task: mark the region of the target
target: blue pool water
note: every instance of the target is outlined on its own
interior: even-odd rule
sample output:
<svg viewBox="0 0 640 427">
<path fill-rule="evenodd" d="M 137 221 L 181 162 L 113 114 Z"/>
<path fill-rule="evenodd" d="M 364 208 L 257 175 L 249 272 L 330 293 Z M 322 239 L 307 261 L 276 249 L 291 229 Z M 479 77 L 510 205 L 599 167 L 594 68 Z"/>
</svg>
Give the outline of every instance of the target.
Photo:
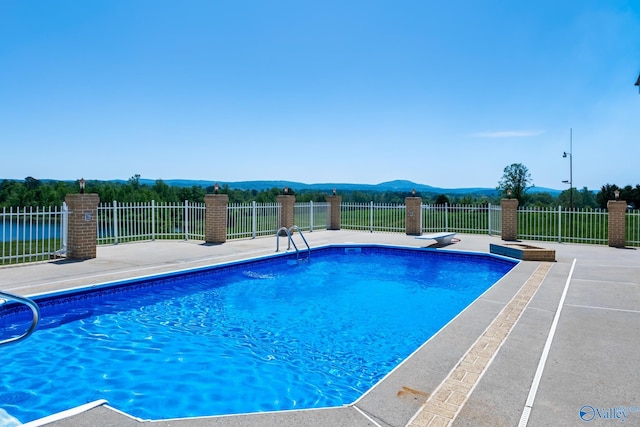
<svg viewBox="0 0 640 427">
<path fill-rule="evenodd" d="M 55 296 L 37 297 L 43 317 L 38 330 L 26 341 L 0 348 L 0 407 L 23 423 L 98 399 L 107 399 L 111 405 L 143 420 L 334 406 L 353 402 L 506 273 L 516 263 L 486 255 L 464 255 L 445 252 L 376 247 L 332 247 L 314 250 L 310 262 L 298 263 L 290 256 L 278 256 L 256 261 L 119 283 Z M 0 328 L 5 334 L 14 327 L 22 328 L 26 313 L 7 307 L 0 309 Z"/>
</svg>

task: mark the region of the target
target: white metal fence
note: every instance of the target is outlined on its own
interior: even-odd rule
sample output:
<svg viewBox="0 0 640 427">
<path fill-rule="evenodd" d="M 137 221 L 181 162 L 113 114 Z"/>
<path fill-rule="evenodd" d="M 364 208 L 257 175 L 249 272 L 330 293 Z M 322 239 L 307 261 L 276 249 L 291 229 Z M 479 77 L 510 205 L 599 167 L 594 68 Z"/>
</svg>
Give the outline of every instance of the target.
<svg viewBox="0 0 640 427">
<path fill-rule="evenodd" d="M 608 244 L 608 211 L 598 209 L 582 209 L 566 210 L 559 206 L 558 208 L 535 208 L 519 209 L 517 213 L 518 217 L 518 228 L 517 232 L 518 238 L 528 240 L 551 241 L 573 243 Z"/>
<path fill-rule="evenodd" d="M 310 202 L 306 203 L 296 203 L 294 207 L 294 223 L 303 231 L 311 231 L 327 228 L 329 223 L 329 203 L 321 202 Z"/>
<path fill-rule="evenodd" d="M 278 229 L 281 207 L 278 203 L 260 204 L 254 202 L 242 204 L 230 204 L 228 208 L 227 239 L 252 238 L 268 235 L 275 235 Z M 320 229 L 326 229 L 328 224 L 329 203 L 319 203 L 309 202 L 307 203 L 295 203 L 294 208 L 294 222 L 301 230 L 310 232 Z"/>
<path fill-rule="evenodd" d="M 0 265 L 48 260 L 63 254 L 66 250 L 67 238 L 68 211 L 67 205 L 58 207 L 30 208 L 3 208 L 0 214 Z"/>
<path fill-rule="evenodd" d="M 626 232 L 626 244 L 630 246 L 640 247 L 640 210 L 634 210 L 626 214 L 625 222 Z"/>
<path fill-rule="evenodd" d="M 231 239 L 244 238 L 254 238 L 267 235 L 275 235 L 278 228 L 278 224 L 280 212 L 280 205 L 276 203 L 261 204 L 253 203 L 230 204 L 227 209 L 228 214 L 227 219 L 227 238 Z"/>
<path fill-rule="evenodd" d="M 205 203 L 170 203 L 156 204 L 153 200 L 149 203 L 128 203 L 120 204 L 116 201 L 98 206 L 97 233 L 97 244 L 116 244 L 125 242 L 164 239 L 205 240 Z"/>
<path fill-rule="evenodd" d="M 340 227 L 343 229 L 357 230 L 373 232 L 403 232 L 406 230 L 405 205 L 379 204 L 376 205 L 372 202 L 368 203 L 343 203 L 341 206 L 341 222 Z"/>
<path fill-rule="evenodd" d="M 156 204 L 153 200 L 149 203 L 130 203 L 120 204 L 115 201 L 110 204 L 101 204 L 98 208 L 98 244 L 116 244 L 125 242 L 164 239 L 205 240 L 205 204 L 194 204 L 187 201 L 183 204 Z M 242 204 L 230 204 L 227 209 L 228 214 L 227 225 L 227 239 L 243 238 L 253 238 L 266 235 L 275 235 L 279 223 L 280 205 L 276 203 L 260 204 L 253 202 Z M 309 203 L 296 203 L 294 207 L 295 222 L 301 230 L 310 231 L 327 227 L 328 211 L 328 203 Z"/>
<path fill-rule="evenodd" d="M 101 205 L 99 209 L 98 240 L 100 244 L 137 240 L 172 239 L 190 239 L 203 240 L 205 235 L 204 223 L 205 209 L 204 204 L 142 204 L 131 204 L 119 205 L 115 202 L 111 205 Z M 518 220 L 517 238 L 526 240 L 574 243 L 608 244 L 608 214 L 606 210 L 592 209 L 570 210 L 559 208 L 521 208 L 517 210 Z M 440 205 L 422 205 L 421 228 L 422 232 L 450 231 L 463 233 L 501 235 L 502 210 L 499 205 Z M 342 203 L 341 208 L 341 228 L 373 232 L 406 232 L 405 204 L 377 204 L 371 203 Z M 275 234 L 279 225 L 280 205 L 276 203 L 260 204 L 254 203 L 232 204 L 228 206 L 227 239 L 252 238 Z M 329 203 L 295 203 L 294 210 L 294 222 L 301 230 L 308 231 L 327 228 L 329 217 Z M 626 213 L 627 233 L 626 243 L 630 246 L 640 246 L 640 210 Z"/>
<path fill-rule="evenodd" d="M 164 239 L 205 240 L 205 204 L 199 203 L 157 204 L 153 202 L 121 204 L 117 202 L 102 204 L 98 207 L 97 232 L 97 244 L 116 244 L 122 242 Z M 66 206 L 43 208 L 3 208 L 0 214 L 0 265 L 44 260 L 64 253 L 66 249 L 67 223 L 68 212 Z M 526 240 L 553 241 L 571 243 L 608 244 L 608 213 L 604 210 L 569 210 L 559 208 L 521 208 L 517 210 L 518 220 L 517 238 Z M 422 205 L 421 228 L 422 232 L 453 231 L 461 233 L 499 235 L 501 231 L 501 207 L 492 205 L 470 206 L 446 205 Z M 405 205 L 376 204 L 372 203 L 342 203 L 341 208 L 341 228 L 371 232 L 406 232 Z M 280 205 L 276 203 L 261 204 L 253 203 L 232 204 L 227 207 L 227 239 L 235 239 L 275 235 L 279 225 Z M 310 231 L 327 228 L 329 217 L 329 203 L 295 203 L 294 210 L 294 222 L 301 230 Z M 626 213 L 626 245 L 640 247 L 640 211 L 634 210 Z"/>
<path fill-rule="evenodd" d="M 465 233 L 500 234 L 501 230 L 501 211 L 499 206 L 485 205 L 470 206 L 460 205 L 422 205 L 422 232 L 447 231 Z"/>
<path fill-rule="evenodd" d="M 495 205 L 489 205 L 488 214 L 488 235 L 501 235 L 502 231 L 502 211 L 501 206 Z"/>
</svg>

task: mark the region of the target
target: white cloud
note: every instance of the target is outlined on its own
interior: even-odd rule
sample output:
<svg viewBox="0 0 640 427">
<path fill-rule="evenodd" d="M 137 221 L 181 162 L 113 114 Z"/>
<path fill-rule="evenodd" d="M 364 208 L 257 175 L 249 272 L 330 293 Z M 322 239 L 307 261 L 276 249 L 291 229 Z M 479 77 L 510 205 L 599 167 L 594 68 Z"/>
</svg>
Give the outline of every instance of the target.
<svg viewBox="0 0 640 427">
<path fill-rule="evenodd" d="M 481 132 L 470 134 L 474 137 L 485 138 L 502 138 L 525 137 L 531 137 L 540 135 L 544 133 L 544 131 L 497 131 L 493 132 Z"/>
</svg>

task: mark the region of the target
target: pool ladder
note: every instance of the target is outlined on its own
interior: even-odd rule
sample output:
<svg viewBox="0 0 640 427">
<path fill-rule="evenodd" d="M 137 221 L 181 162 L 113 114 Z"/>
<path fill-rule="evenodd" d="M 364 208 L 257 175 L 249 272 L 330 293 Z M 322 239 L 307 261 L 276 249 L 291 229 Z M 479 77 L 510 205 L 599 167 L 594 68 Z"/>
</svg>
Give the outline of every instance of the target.
<svg viewBox="0 0 640 427">
<path fill-rule="evenodd" d="M 288 239 L 288 243 L 287 250 L 289 250 L 292 244 L 296 252 L 296 258 L 299 262 L 301 253 L 292 237 L 292 232 L 297 231 L 300 235 L 303 241 L 306 246 L 306 251 L 307 255 L 306 260 L 310 260 L 310 247 L 307 241 L 299 227 L 294 225 L 288 229 L 286 227 L 282 227 L 277 231 L 276 236 L 277 240 L 276 247 L 276 252 L 279 252 L 279 239 L 282 232 L 286 233 Z"/>
<path fill-rule="evenodd" d="M 30 299 L 9 293 L 0 291 L 0 306 L 12 300 L 26 305 L 32 310 L 32 321 L 30 326 L 26 332 L 21 335 L 0 341 L 0 346 L 21 341 L 30 336 L 35 330 L 38 324 L 40 317 L 40 311 L 38 305 Z"/>
</svg>

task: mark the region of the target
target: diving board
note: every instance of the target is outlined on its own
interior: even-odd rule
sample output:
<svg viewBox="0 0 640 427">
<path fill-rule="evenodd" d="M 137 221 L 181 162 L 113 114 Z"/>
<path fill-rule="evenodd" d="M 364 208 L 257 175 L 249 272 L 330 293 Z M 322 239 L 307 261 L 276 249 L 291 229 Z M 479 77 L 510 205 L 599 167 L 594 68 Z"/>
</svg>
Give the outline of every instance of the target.
<svg viewBox="0 0 640 427">
<path fill-rule="evenodd" d="M 441 232 L 437 233 L 432 233 L 414 237 L 417 239 L 424 240 L 435 240 L 438 245 L 447 245 L 452 243 L 452 239 L 457 234 L 454 232 Z"/>
</svg>

